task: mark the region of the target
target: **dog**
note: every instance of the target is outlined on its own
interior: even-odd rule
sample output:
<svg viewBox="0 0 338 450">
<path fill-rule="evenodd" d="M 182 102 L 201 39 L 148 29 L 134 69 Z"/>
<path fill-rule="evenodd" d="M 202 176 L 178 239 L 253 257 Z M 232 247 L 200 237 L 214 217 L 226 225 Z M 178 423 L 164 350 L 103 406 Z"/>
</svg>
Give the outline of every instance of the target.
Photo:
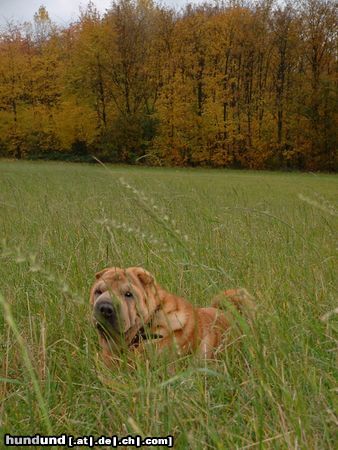
<svg viewBox="0 0 338 450">
<path fill-rule="evenodd" d="M 216 296 L 212 306 L 202 308 L 194 306 L 185 299 L 168 292 L 160 286 L 149 272 L 140 267 L 131 267 L 126 269 L 111 267 L 98 272 L 90 293 L 90 303 L 93 309 L 93 318 L 98 331 L 99 340 L 104 360 L 108 361 L 115 355 L 124 350 L 131 350 L 139 352 L 152 348 L 158 351 L 168 348 L 176 347 L 179 354 L 183 355 L 194 352 L 206 359 L 212 358 L 222 343 L 224 336 L 230 329 L 236 318 L 235 310 L 241 313 L 248 311 L 252 320 L 255 309 L 255 305 L 252 298 L 245 289 L 237 289 L 225 291 Z M 226 302 L 229 308 L 228 312 L 223 312 L 219 307 Z"/>
</svg>

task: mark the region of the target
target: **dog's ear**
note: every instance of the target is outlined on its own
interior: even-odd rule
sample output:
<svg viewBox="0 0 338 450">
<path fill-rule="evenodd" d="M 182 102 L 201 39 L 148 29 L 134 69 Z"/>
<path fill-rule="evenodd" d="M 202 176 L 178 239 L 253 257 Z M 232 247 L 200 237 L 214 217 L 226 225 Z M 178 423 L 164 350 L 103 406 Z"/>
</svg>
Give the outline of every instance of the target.
<svg viewBox="0 0 338 450">
<path fill-rule="evenodd" d="M 130 270 L 141 282 L 144 286 L 147 286 L 155 282 L 153 275 L 141 267 L 133 267 L 126 270 Z"/>
<path fill-rule="evenodd" d="M 109 268 L 106 268 L 100 271 L 95 274 L 95 277 L 97 280 L 102 277 L 103 274 L 109 270 Z"/>
</svg>

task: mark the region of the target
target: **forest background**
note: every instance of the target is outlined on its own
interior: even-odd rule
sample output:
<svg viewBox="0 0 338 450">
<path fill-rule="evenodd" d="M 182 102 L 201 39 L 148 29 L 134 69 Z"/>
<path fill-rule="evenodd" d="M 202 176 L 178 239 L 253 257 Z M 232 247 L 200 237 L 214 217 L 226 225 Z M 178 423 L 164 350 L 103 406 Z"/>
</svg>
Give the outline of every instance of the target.
<svg viewBox="0 0 338 450">
<path fill-rule="evenodd" d="M 82 9 L 77 21 L 63 28 L 52 22 L 45 7 L 41 6 L 30 23 L 8 23 L 0 31 L 0 157 L 93 161 L 93 156 L 109 162 L 180 166 L 206 166 L 263 169 L 337 170 L 337 9 L 334 0 L 303 0 L 288 2 L 260 0 L 252 2 L 229 1 L 190 5 L 179 11 L 145 0 L 117 0 L 104 14 L 100 14 L 92 2 Z"/>
</svg>

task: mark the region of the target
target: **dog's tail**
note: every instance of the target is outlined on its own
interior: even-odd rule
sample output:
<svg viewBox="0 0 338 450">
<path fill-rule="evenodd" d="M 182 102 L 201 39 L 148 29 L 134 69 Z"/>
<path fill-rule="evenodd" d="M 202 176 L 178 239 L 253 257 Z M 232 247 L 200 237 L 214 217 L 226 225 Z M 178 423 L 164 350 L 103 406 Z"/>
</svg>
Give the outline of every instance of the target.
<svg viewBox="0 0 338 450">
<path fill-rule="evenodd" d="M 254 320 L 257 308 L 256 304 L 253 297 L 248 293 L 246 289 L 242 288 L 232 289 L 221 292 L 214 297 L 212 301 L 212 306 L 216 308 L 221 309 L 226 308 L 228 304 L 231 310 L 231 305 L 242 315 L 249 320 Z"/>
</svg>

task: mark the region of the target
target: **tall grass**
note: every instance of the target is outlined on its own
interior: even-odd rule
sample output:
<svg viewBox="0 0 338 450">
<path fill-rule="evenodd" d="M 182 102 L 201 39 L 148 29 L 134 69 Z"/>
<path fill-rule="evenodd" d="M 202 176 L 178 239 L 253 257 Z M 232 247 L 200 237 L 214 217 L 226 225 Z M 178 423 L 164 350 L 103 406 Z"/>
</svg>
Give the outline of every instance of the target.
<svg viewBox="0 0 338 450">
<path fill-rule="evenodd" d="M 3 297 L 0 310 L 0 433 L 31 434 L 113 435 L 174 436 L 176 449 L 290 448 L 327 449 L 335 447 L 337 420 L 335 409 L 337 306 L 336 297 L 335 248 L 337 177 L 329 175 L 110 167 L 49 163 L 17 163 L 1 161 L 0 166 L 0 291 Z M 111 265 L 123 267 L 141 265 L 153 273 L 161 285 L 199 305 L 207 305 L 213 295 L 221 289 L 243 286 L 254 295 L 259 306 L 255 330 L 229 342 L 227 348 L 215 361 L 205 363 L 192 356 L 172 361 L 156 355 L 123 362 L 112 371 L 105 368 L 97 355 L 97 337 L 91 322 L 88 293 L 96 271 Z"/>
</svg>

